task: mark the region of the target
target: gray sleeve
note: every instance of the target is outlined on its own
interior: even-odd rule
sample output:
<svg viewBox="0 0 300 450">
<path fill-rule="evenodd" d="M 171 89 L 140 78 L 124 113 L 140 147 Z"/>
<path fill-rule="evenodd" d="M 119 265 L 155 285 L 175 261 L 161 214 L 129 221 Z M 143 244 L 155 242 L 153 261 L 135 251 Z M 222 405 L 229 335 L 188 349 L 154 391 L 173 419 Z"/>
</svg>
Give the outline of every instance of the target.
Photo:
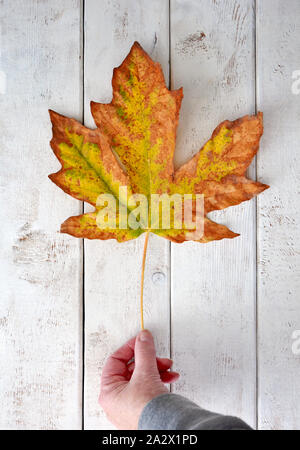
<svg viewBox="0 0 300 450">
<path fill-rule="evenodd" d="M 191 401 L 179 395 L 170 393 L 166 393 L 152 399 L 144 408 L 141 414 L 139 421 L 138 429 L 143 430 L 252 430 L 247 424 L 240 419 L 236 417 L 220 415 L 203 409 Z"/>
</svg>

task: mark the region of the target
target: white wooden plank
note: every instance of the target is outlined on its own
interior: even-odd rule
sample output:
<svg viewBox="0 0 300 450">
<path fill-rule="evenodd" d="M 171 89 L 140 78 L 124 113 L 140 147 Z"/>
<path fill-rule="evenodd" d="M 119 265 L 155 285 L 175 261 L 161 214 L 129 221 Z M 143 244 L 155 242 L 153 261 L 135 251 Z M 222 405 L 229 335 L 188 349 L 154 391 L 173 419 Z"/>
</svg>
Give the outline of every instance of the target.
<svg viewBox="0 0 300 450">
<path fill-rule="evenodd" d="M 173 391 L 187 396 L 205 408 L 239 416 L 255 427 L 256 416 L 255 399 L 256 365 L 255 332 L 255 199 L 242 205 L 211 215 L 212 218 L 241 234 L 237 239 L 207 244 L 188 243 L 180 245 L 171 244 L 172 317 L 171 321 L 172 347 L 172 357 L 182 376 Z M 183 85 L 184 96 L 177 141 L 177 164 L 181 164 L 198 151 L 218 124 L 225 119 L 234 119 L 243 115 L 255 113 L 254 4 L 253 0 L 199 1 L 173 0 L 171 4 L 171 72 L 173 90 Z"/>
<path fill-rule="evenodd" d="M 1 54 L 0 69 L 6 76 L 7 84 L 0 94 L 1 136 L 0 188 L 1 204 L 1 265 L 0 274 L 1 290 L 0 313 L 0 429 L 72 429 L 81 427 L 81 287 L 82 272 L 81 245 L 80 241 L 59 233 L 60 223 L 69 216 L 80 212 L 80 203 L 70 198 L 50 182 L 47 175 L 60 167 L 49 146 L 51 129 L 47 108 L 52 108 L 69 115 L 80 117 L 82 108 L 81 99 L 80 20 L 81 6 L 79 0 L 15 1 L 3 0 L 1 4 Z"/>
<path fill-rule="evenodd" d="M 140 327 L 139 304 L 140 274 L 144 239 L 144 235 L 135 241 L 119 244 L 112 240 L 104 242 L 98 241 L 85 241 L 85 401 L 85 429 L 106 429 L 111 427 L 98 404 L 99 383 L 101 370 L 105 360 L 109 354 L 138 332 Z M 155 0 L 150 2 L 146 0 L 141 1 L 127 0 L 122 2 L 105 0 L 100 2 L 96 0 L 85 1 L 85 124 L 94 127 L 89 108 L 90 100 L 105 102 L 110 102 L 112 93 L 111 88 L 112 69 L 122 62 L 134 41 L 138 40 L 151 57 L 162 64 L 167 81 L 168 79 L 168 59 L 169 53 L 168 30 L 168 1 Z M 147 265 L 145 279 L 145 326 L 154 333 L 158 350 L 161 355 L 169 355 L 169 243 L 151 234 L 149 242 Z"/>
<path fill-rule="evenodd" d="M 259 0 L 257 13 L 258 63 L 258 106 L 265 112 L 265 135 L 263 141 L 263 147 L 258 159 L 258 177 L 271 185 L 271 189 L 258 200 L 258 360 L 259 387 L 258 419 L 260 429 L 300 429 L 300 356 L 295 347 L 293 354 L 293 333 L 300 328 L 300 306 L 299 302 L 300 286 L 300 231 L 299 192 L 300 186 L 299 173 L 300 169 L 299 152 L 300 130 L 299 126 L 300 108 L 299 74 L 293 72 L 300 70 L 300 2 L 296 0 L 281 1 Z"/>
</svg>

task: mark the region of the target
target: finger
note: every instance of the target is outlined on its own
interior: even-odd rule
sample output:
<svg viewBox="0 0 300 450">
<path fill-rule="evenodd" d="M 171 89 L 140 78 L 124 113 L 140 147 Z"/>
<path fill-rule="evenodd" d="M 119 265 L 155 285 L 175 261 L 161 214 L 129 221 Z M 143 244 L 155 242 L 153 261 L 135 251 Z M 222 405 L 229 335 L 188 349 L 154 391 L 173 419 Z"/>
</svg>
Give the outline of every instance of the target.
<svg viewBox="0 0 300 450">
<path fill-rule="evenodd" d="M 157 361 L 157 365 L 159 370 L 166 370 L 170 369 L 173 364 L 173 361 L 171 359 L 167 358 L 159 358 L 158 356 Z"/>
<path fill-rule="evenodd" d="M 157 366 L 159 371 L 164 371 L 170 369 L 173 364 L 173 361 L 167 358 L 158 358 L 157 356 Z M 134 361 L 127 365 L 127 367 L 128 371 L 132 372 L 133 371 L 135 366 Z"/>
<path fill-rule="evenodd" d="M 153 337 L 149 330 L 142 330 L 137 337 L 135 343 L 135 351 L 134 349 L 135 357 L 135 368 L 134 375 L 138 376 L 142 374 L 143 375 L 158 374 L 156 355 L 155 347 Z"/>
<path fill-rule="evenodd" d="M 163 372 L 160 374 L 161 380 L 164 383 L 172 383 L 178 380 L 180 376 L 180 374 L 176 372 Z"/>
<path fill-rule="evenodd" d="M 108 359 L 102 371 L 101 384 L 111 383 L 113 381 L 117 381 L 121 380 L 126 379 L 127 371 L 127 364 L 134 355 L 134 350 L 135 342 L 136 338 L 134 337 L 121 347 L 112 354 Z"/>
</svg>

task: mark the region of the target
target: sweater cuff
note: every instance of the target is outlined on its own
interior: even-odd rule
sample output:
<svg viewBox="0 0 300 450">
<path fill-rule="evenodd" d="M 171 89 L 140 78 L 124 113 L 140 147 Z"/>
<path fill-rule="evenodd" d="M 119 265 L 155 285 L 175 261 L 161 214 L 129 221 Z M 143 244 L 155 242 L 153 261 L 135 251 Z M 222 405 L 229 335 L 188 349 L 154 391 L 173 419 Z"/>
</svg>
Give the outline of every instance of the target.
<svg viewBox="0 0 300 450">
<path fill-rule="evenodd" d="M 252 430 L 249 426 L 239 418 L 217 414 L 203 409 L 191 401 L 180 395 L 171 393 L 166 393 L 156 397 L 146 404 L 140 416 L 139 420 L 138 429 L 143 430 Z"/>
</svg>

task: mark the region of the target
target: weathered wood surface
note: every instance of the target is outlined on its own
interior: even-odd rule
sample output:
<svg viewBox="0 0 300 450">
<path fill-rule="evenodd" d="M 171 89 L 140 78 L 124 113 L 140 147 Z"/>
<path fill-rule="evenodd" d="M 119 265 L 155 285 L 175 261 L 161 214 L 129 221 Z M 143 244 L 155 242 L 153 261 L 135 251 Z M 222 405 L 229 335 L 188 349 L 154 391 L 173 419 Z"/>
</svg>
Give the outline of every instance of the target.
<svg viewBox="0 0 300 450">
<path fill-rule="evenodd" d="M 81 119 L 82 108 L 81 49 L 80 31 L 81 5 L 79 0 L 63 2 L 58 0 L 44 1 L 12 1 L 6 0 L 1 2 L 1 71 L 6 74 L 6 92 L 0 93 L 1 139 L 0 167 L 1 223 L 0 281 L 1 285 L 0 316 L 0 429 L 52 429 L 81 428 L 81 335 L 82 260 L 81 242 L 58 232 L 60 224 L 66 217 L 80 212 L 81 204 L 63 193 L 47 177 L 48 173 L 58 170 L 59 165 L 50 148 L 51 128 L 47 109 L 52 108 Z"/>
<path fill-rule="evenodd" d="M 271 189 L 258 199 L 258 371 L 258 420 L 260 429 L 300 429 L 300 353 L 294 345 L 293 335 L 299 339 L 300 321 L 300 213 L 299 209 L 300 173 L 299 147 L 300 137 L 300 58 L 300 1 L 290 0 L 286 2 L 266 0 L 259 0 L 257 14 L 258 107 L 265 112 L 265 132 L 261 152 L 258 158 L 258 177 L 271 185 Z"/>
<path fill-rule="evenodd" d="M 99 242 L 85 241 L 85 405 L 84 410 L 85 428 L 90 429 L 111 427 L 97 403 L 101 370 L 106 358 L 126 340 L 136 334 L 140 328 L 139 305 L 141 266 L 144 240 L 144 235 L 135 241 L 121 244 L 114 241 Z M 129 51 L 133 42 L 137 39 L 150 55 L 162 64 L 167 81 L 169 76 L 168 67 L 169 46 L 168 39 L 168 1 L 155 0 L 150 2 L 146 0 L 141 1 L 127 0 L 123 2 L 90 0 L 85 3 L 85 123 L 90 126 L 94 126 L 89 109 L 90 100 L 105 102 L 110 102 L 112 94 L 111 81 L 113 68 L 120 64 Z M 169 242 L 152 235 L 149 240 L 149 251 L 145 276 L 145 326 L 152 330 L 155 335 L 159 354 L 169 356 L 169 302 Z"/>
<path fill-rule="evenodd" d="M 172 342 L 172 356 L 183 376 L 174 387 L 174 392 L 188 396 L 206 408 L 239 416 L 255 427 L 255 392 L 256 370 L 255 331 L 255 200 L 216 213 L 211 217 L 242 235 L 236 239 L 202 245 L 191 243 L 172 246 L 171 254 Z M 184 97 L 177 143 L 177 162 L 181 163 L 198 151 L 221 121 L 227 119 L 231 120 L 255 112 L 254 1 L 250 0 L 213 2 L 209 0 L 187 2 L 182 0 L 171 1 L 171 54 L 172 88 L 184 87 Z"/>
<path fill-rule="evenodd" d="M 51 429 L 82 428 L 82 413 L 86 430 L 112 428 L 97 403 L 101 370 L 105 360 L 110 353 L 139 330 L 139 297 L 141 261 L 144 237 L 128 243 L 86 241 L 83 252 L 82 241 L 58 233 L 60 223 L 67 217 L 81 212 L 83 204 L 63 194 L 46 176 L 60 167 L 48 145 L 51 134 L 47 108 L 84 120 L 87 126 L 94 126 L 89 110 L 89 100 L 110 102 L 112 69 L 120 64 L 134 40 L 138 40 L 154 59 L 161 62 L 167 81 L 171 73 L 172 88 L 185 87 L 176 152 L 177 167 L 199 149 L 220 121 L 254 113 L 256 106 L 265 113 L 265 131 L 257 164 L 258 179 L 272 186 L 256 200 L 214 214 L 213 218 L 242 234 L 234 240 L 201 245 L 192 243 L 172 246 L 161 238 L 150 237 L 145 284 L 145 325 L 154 332 L 160 355 L 171 354 L 182 377 L 172 389 L 211 409 L 240 416 L 250 424 L 263 429 L 300 428 L 299 346 L 294 345 L 300 329 L 299 280 L 299 163 L 297 157 L 300 110 L 299 56 L 300 52 L 300 2 L 296 0 L 173 0 L 155 1 L 115 0 L 30 0 L 0 1 L 1 33 L 0 85 L 1 123 L 0 184 L 1 210 L 0 395 L 0 429 Z M 254 178 L 256 171 L 254 165 L 249 172 Z M 83 299 L 85 310 L 83 325 Z"/>
</svg>

